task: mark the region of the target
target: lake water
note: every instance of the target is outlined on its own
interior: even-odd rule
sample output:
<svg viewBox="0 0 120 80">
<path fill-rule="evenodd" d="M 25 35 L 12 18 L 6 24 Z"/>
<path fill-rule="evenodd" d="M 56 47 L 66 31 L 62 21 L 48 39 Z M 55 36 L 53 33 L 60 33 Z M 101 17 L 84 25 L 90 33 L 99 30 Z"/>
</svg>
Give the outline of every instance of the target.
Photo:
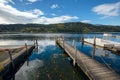
<svg viewBox="0 0 120 80">
<path fill-rule="evenodd" d="M 36 48 L 32 53 L 32 54 L 29 58 L 29 64 L 27 67 L 27 63 L 26 61 L 23 65 L 15 75 L 15 80 L 88 80 L 88 79 L 84 73 L 77 67 L 74 67 L 70 58 L 67 54 L 64 53 L 64 50 L 63 50 L 56 45 L 55 41 L 55 37 L 58 36 L 64 36 L 66 42 L 72 45 L 74 41 L 74 44 L 77 48 L 78 49 L 87 55 L 94 58 L 96 60 L 107 67 L 115 71 L 116 71 L 116 73 L 120 74 L 120 56 L 117 55 L 107 50 L 104 50 L 99 48 L 95 48 L 95 52 L 94 56 L 92 53 L 93 51 L 93 47 L 90 45 L 86 44 L 83 46 L 82 47 L 81 40 L 81 34 L 0 34 L 0 44 L 1 46 L 10 45 L 12 46 L 17 45 L 24 45 L 26 42 L 28 45 L 32 45 L 34 44 L 34 40 L 37 39 L 38 41 L 39 46 L 38 47 L 38 51 Z M 86 34 L 83 36 L 86 38 L 93 38 L 94 36 L 95 35 L 99 38 L 103 38 L 102 34 Z M 114 38 L 109 38 L 109 40 L 120 42 L 120 41 L 119 37 L 118 39 L 113 37 Z M 116 35 L 120 35 L 119 33 Z M 104 55 L 108 54 L 107 55 L 107 56 Z"/>
</svg>

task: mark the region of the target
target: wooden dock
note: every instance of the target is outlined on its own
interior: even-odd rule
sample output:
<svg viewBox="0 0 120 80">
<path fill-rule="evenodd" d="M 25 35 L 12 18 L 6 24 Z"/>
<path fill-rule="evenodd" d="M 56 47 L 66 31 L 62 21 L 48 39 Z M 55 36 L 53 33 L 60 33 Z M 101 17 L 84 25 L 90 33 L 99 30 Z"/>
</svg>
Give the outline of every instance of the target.
<svg viewBox="0 0 120 80">
<path fill-rule="evenodd" d="M 97 46 L 105 48 L 106 47 L 110 46 L 111 47 L 116 46 L 120 46 L 120 43 L 119 42 L 115 42 L 107 40 L 99 39 L 101 38 L 96 38 L 95 41 L 96 41 L 95 44 Z M 94 44 L 94 39 L 84 39 L 84 42 L 91 44 Z"/>
<path fill-rule="evenodd" d="M 27 46 L 27 45 L 20 47 L 16 46 L 16 48 L 14 47 L 15 48 L 11 47 L 6 46 L 8 47 L 0 47 L 0 80 L 6 80 L 11 79 L 14 75 L 19 69 L 30 55 L 34 48 L 35 48 L 34 44 L 33 46 Z M 9 49 L 6 49 L 7 48 Z"/>
<path fill-rule="evenodd" d="M 106 49 L 120 55 L 120 43 L 118 42 L 111 41 L 107 40 L 99 39 L 101 38 L 98 38 L 94 39 L 84 39 L 83 42 L 96 46 Z"/>
<path fill-rule="evenodd" d="M 119 75 L 115 72 L 112 70 L 101 64 L 95 60 L 89 57 L 83 53 L 79 51 L 74 47 L 70 45 L 65 42 L 64 42 L 63 38 L 58 38 L 57 37 L 56 42 L 60 47 L 64 49 L 67 54 L 72 58 L 74 65 L 76 63 L 81 69 L 88 77 L 90 80 L 120 80 L 120 75 Z"/>
</svg>

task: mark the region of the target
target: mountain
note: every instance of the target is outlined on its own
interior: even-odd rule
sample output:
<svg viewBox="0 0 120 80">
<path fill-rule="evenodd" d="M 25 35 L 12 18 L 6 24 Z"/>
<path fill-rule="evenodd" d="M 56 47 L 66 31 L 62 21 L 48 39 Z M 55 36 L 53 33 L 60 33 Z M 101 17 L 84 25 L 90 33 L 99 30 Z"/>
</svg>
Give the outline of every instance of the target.
<svg viewBox="0 0 120 80">
<path fill-rule="evenodd" d="M 41 24 L 8 24 L 4 25 L 6 24 L 1 24 L 0 27 L 0 32 L 6 32 L 4 33 L 9 32 L 29 32 L 27 33 L 31 32 L 32 34 L 32 32 L 36 33 L 45 32 L 52 32 L 50 33 L 54 32 L 52 33 L 57 32 L 74 32 L 76 33 L 81 32 L 85 33 L 96 32 L 120 32 L 120 26 L 104 25 L 95 25 L 86 23 L 76 22 L 67 22 L 69 23 L 65 23 L 51 24 L 47 25 Z"/>
</svg>

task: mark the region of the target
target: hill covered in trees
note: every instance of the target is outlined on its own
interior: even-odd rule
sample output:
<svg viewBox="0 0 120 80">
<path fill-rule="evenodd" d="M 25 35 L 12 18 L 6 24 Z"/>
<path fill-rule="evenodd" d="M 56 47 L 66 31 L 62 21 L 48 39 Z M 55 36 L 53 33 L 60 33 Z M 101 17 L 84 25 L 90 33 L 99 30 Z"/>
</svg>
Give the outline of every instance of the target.
<svg viewBox="0 0 120 80">
<path fill-rule="evenodd" d="M 78 32 L 76 33 L 81 32 L 87 33 L 94 32 L 120 32 L 120 26 L 104 25 L 94 25 L 85 23 L 77 22 L 68 22 L 70 23 L 65 23 L 51 24 L 47 25 L 39 24 L 11 24 L 7 25 L 3 24 L 0 25 L 0 32 L 25 32 L 29 33 L 30 31 L 30 33 L 35 32 L 33 33 L 48 32 L 52 33 L 63 32 L 76 32 L 74 33 Z"/>
</svg>

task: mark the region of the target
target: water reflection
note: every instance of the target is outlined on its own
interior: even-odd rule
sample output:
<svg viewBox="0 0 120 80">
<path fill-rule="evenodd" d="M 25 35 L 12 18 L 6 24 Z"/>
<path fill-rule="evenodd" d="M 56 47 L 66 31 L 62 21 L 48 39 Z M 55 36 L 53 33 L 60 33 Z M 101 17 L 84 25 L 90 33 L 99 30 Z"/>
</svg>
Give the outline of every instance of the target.
<svg viewBox="0 0 120 80">
<path fill-rule="evenodd" d="M 61 35 L 65 37 L 65 41 L 70 44 L 72 45 L 74 39 L 74 45 L 81 51 L 87 55 L 94 58 L 94 59 L 98 61 L 102 64 L 105 64 L 104 61 L 112 68 L 117 72 L 120 74 L 120 56 L 117 55 L 110 52 L 111 51 L 101 49 L 96 47 L 97 48 L 92 48 L 94 47 L 86 44 L 85 43 L 83 47 L 80 46 L 82 46 L 81 39 L 81 34 L 28 34 L 24 35 L 20 34 L 21 35 L 15 34 L 10 35 L 2 34 L 4 35 L 0 35 L 0 43 L 2 46 L 5 45 L 24 45 L 24 43 L 26 43 L 30 45 L 34 44 L 34 40 L 37 39 L 38 41 L 38 51 L 37 49 L 33 51 L 32 55 L 29 58 L 29 64 L 27 67 L 27 62 L 25 62 L 23 66 L 21 68 L 17 73 L 15 76 L 16 80 L 61 80 L 88 80 L 88 79 L 82 71 L 78 68 L 72 66 L 72 63 L 70 57 L 66 54 L 63 52 L 65 51 L 56 46 L 55 41 L 55 37 L 57 36 L 61 36 Z M 87 38 L 89 37 L 92 38 L 94 37 L 94 34 L 84 34 L 84 37 Z M 102 38 L 102 34 L 96 34 L 97 37 Z"/>
<path fill-rule="evenodd" d="M 81 51 L 92 58 L 93 58 L 102 64 L 111 69 L 115 71 L 119 74 L 120 74 L 120 70 L 119 66 L 120 68 L 120 63 L 118 63 L 120 60 L 120 56 L 111 52 L 112 51 L 105 50 L 98 47 L 93 47 L 90 45 L 86 44 L 82 47 L 81 48 L 82 44 L 83 43 L 77 42 L 75 43 L 79 50 Z"/>
<path fill-rule="evenodd" d="M 39 50 L 35 49 L 32 54 L 29 58 L 29 63 L 27 67 L 27 60 L 18 72 L 16 73 L 15 78 L 17 80 L 35 80 L 39 79 L 44 80 L 62 80 L 60 79 L 69 80 L 67 79 L 72 80 L 80 80 L 78 79 L 86 80 L 88 79 L 82 71 L 81 72 L 77 72 L 76 67 L 75 69 L 69 61 L 68 58 L 70 56 L 66 56 L 66 54 L 63 54 L 64 51 L 58 47 L 56 47 L 55 41 L 53 37 L 52 39 L 47 37 L 47 38 L 43 40 L 44 39 L 38 39 L 38 49 Z M 20 43 L 20 46 L 23 41 L 23 43 L 27 40 L 27 43 L 30 44 L 31 44 L 33 39 L 29 40 L 26 39 L 26 40 L 16 40 L 16 43 Z M 13 44 L 14 40 L 11 40 L 11 42 L 9 41 L 4 45 L 10 45 L 10 43 Z M 70 76 L 69 78 L 67 77 Z"/>
<path fill-rule="evenodd" d="M 38 70 L 39 68 L 44 66 L 44 64 L 42 60 L 36 59 L 35 60 L 29 61 L 29 66 L 27 66 L 27 62 L 25 62 L 25 63 L 17 73 L 16 72 L 15 80 L 33 80 L 38 79 L 39 75 L 39 71 Z"/>
</svg>

